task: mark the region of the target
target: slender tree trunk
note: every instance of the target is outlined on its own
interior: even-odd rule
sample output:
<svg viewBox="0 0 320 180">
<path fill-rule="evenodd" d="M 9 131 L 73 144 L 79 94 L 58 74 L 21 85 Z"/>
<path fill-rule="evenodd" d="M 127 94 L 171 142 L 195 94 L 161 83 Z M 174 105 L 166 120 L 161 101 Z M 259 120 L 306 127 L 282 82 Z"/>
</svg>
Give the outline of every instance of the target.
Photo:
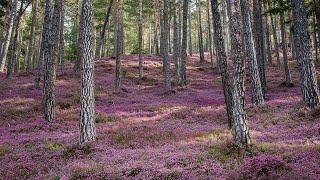
<svg viewBox="0 0 320 180">
<path fill-rule="evenodd" d="M 15 53 L 15 57 L 14 62 L 15 60 L 14 67 L 14 72 L 20 72 L 20 59 L 21 53 L 22 37 L 22 31 L 20 27 L 17 31 L 18 35 L 16 43 L 16 51 L 13 53 Z"/>
<path fill-rule="evenodd" d="M 32 59 L 34 47 L 35 32 L 35 28 L 37 15 L 37 0 L 34 0 L 32 3 L 32 23 L 30 29 L 31 27 L 30 34 L 29 45 L 28 50 L 27 59 L 26 63 L 27 63 L 26 69 L 29 73 L 32 67 Z"/>
<path fill-rule="evenodd" d="M 159 25 L 158 20 L 158 10 L 157 12 L 158 6 L 158 0 L 154 0 L 153 8 L 154 14 L 154 52 L 155 54 L 159 54 L 159 49 L 158 34 L 158 29 Z"/>
<path fill-rule="evenodd" d="M 122 32 L 123 14 L 123 1 L 121 0 L 117 0 L 117 9 L 116 20 L 117 18 L 116 25 L 116 43 L 115 47 L 116 47 L 115 51 L 116 57 L 116 69 L 115 86 L 115 90 L 118 91 L 120 90 L 121 86 L 121 62 L 120 58 L 122 51 L 122 42 L 123 44 L 122 37 Z"/>
<path fill-rule="evenodd" d="M 200 62 L 202 65 L 205 61 L 204 56 L 203 41 L 202 25 L 201 19 L 202 21 L 201 14 L 200 0 L 196 0 L 197 5 L 198 17 L 198 34 L 199 50 L 200 58 Z"/>
<path fill-rule="evenodd" d="M 113 0 L 110 0 L 109 3 L 105 16 L 104 21 L 104 25 L 103 23 L 102 29 L 100 34 L 100 38 L 99 38 L 97 47 L 96 54 L 97 57 L 101 57 L 102 45 L 104 41 L 105 37 L 106 29 L 107 24 L 108 24 L 111 11 L 112 6 L 113 4 Z"/>
<path fill-rule="evenodd" d="M 63 69 L 64 67 L 65 61 L 64 56 L 65 52 L 64 47 L 65 46 L 64 41 L 65 37 L 64 39 L 64 17 L 65 11 L 64 4 L 64 0 L 60 0 L 62 1 L 61 9 L 62 7 L 61 11 L 60 22 L 59 28 L 60 26 L 59 34 L 60 38 L 59 36 L 59 62 L 62 66 Z"/>
<path fill-rule="evenodd" d="M 175 76 L 177 84 L 179 84 L 181 83 L 180 64 L 180 60 L 179 43 L 180 45 L 179 38 L 179 29 L 177 21 L 177 15 L 178 17 L 176 6 L 177 6 L 177 2 L 178 1 L 174 0 L 173 9 L 173 57 L 175 65 Z"/>
<path fill-rule="evenodd" d="M 20 4 L 20 6 L 19 10 L 16 14 L 14 21 L 14 25 L 13 26 L 11 39 L 10 41 L 8 61 L 8 66 L 7 77 L 10 78 L 11 78 L 12 74 L 17 67 L 18 67 L 17 60 L 17 49 L 19 33 L 20 23 L 21 17 L 25 9 L 24 10 L 23 4 L 23 0 Z"/>
<path fill-rule="evenodd" d="M 284 67 L 285 75 L 285 83 L 287 86 L 291 86 L 292 82 L 291 79 L 291 75 L 289 69 L 287 53 L 287 49 L 286 34 L 285 27 L 284 12 L 280 13 L 280 18 L 281 30 L 282 42 L 283 58 Z"/>
<path fill-rule="evenodd" d="M 314 9 L 312 19 L 313 20 L 312 24 L 313 28 L 313 39 L 314 43 L 315 55 L 316 62 L 318 62 L 319 61 L 318 56 L 318 49 L 317 34 L 317 29 L 316 24 L 317 26 L 316 19 L 317 21 L 316 17 L 316 13 Z"/>
<path fill-rule="evenodd" d="M 251 21 L 249 12 L 249 5 L 247 0 L 240 0 L 241 9 L 243 26 L 242 25 L 244 35 L 246 55 L 249 61 L 249 65 L 251 81 L 252 95 L 252 103 L 255 105 L 263 104 L 264 102 L 263 92 L 260 79 L 259 73 L 259 69 L 257 61 L 257 59 L 255 51 L 255 47 L 252 30 L 251 25 Z"/>
<path fill-rule="evenodd" d="M 168 0 L 163 0 L 162 10 L 162 14 L 163 22 L 162 20 L 161 42 L 161 51 L 163 59 L 163 71 L 164 83 L 166 92 L 169 92 L 171 89 L 170 70 L 169 58 L 168 49 L 168 8 Z"/>
<path fill-rule="evenodd" d="M 234 106 L 233 111 L 233 120 L 232 129 L 235 141 L 242 148 L 247 148 L 250 143 L 249 131 L 247 123 L 245 109 L 244 111 L 245 105 L 245 89 L 244 85 L 245 73 L 245 64 L 244 60 L 242 56 L 241 38 L 240 23 L 240 10 L 238 0 L 228 0 L 228 4 L 229 2 L 231 7 L 230 27 L 231 45 L 233 65 L 233 102 Z"/>
<path fill-rule="evenodd" d="M 138 45 L 139 51 L 138 55 L 139 61 L 139 78 L 142 79 L 143 77 L 143 67 L 142 50 L 142 45 L 143 31 L 142 26 L 143 28 L 142 15 L 142 0 L 139 0 L 139 11 L 138 15 L 139 13 L 138 22 Z"/>
<path fill-rule="evenodd" d="M 222 1 L 221 4 L 222 23 L 223 27 L 223 35 L 224 39 L 225 51 L 227 55 L 227 57 L 228 57 L 230 49 L 229 46 L 230 46 L 229 33 L 229 22 L 227 20 L 228 13 L 227 8 L 228 8 L 226 2 L 227 1 Z"/>
<path fill-rule="evenodd" d="M 281 65 L 279 53 L 279 47 L 277 33 L 276 20 L 276 16 L 272 15 L 271 16 L 271 21 L 273 36 L 275 50 L 276 56 L 278 67 L 281 67 Z"/>
<path fill-rule="evenodd" d="M 95 116 L 95 107 L 94 84 L 94 54 L 93 37 L 94 39 L 93 32 L 93 9 L 92 0 L 83 0 L 82 7 L 80 22 L 80 37 L 79 41 L 80 53 L 80 57 L 82 64 L 82 73 L 81 77 L 82 81 L 81 97 L 80 102 L 81 100 L 80 123 L 80 144 L 85 143 L 95 141 L 96 137 Z"/>
<path fill-rule="evenodd" d="M 180 56 L 181 50 L 182 34 L 182 15 L 181 4 L 180 2 L 182 1 L 178 0 L 180 1 L 177 1 L 177 5 L 178 9 L 177 10 L 178 22 L 177 27 L 178 25 L 178 45 L 177 43 L 178 47 L 177 45 L 178 51 L 179 67 L 179 69 L 181 65 L 179 64 L 181 64 L 180 60 L 181 54 Z"/>
<path fill-rule="evenodd" d="M 41 44 L 41 35 L 37 37 L 36 35 L 35 42 L 35 52 L 33 54 L 33 60 L 32 65 L 34 70 L 35 68 L 36 70 L 39 57 Z M 37 72 L 36 73 L 37 75 Z"/>
<path fill-rule="evenodd" d="M 228 118 L 228 123 L 230 129 L 232 126 L 232 120 L 233 106 L 232 93 L 231 86 L 229 80 L 229 76 L 227 70 L 227 57 L 226 55 L 224 42 L 222 29 L 222 25 L 220 15 L 218 8 L 218 0 L 211 0 L 212 16 L 214 24 L 213 25 L 215 41 L 215 45 L 217 52 L 217 58 L 219 71 L 222 78 L 223 89 L 224 93 L 226 107 Z"/>
<path fill-rule="evenodd" d="M 43 54 L 44 56 L 44 50 L 46 47 L 48 42 L 46 41 L 47 39 L 46 34 L 48 34 L 49 28 L 46 26 L 50 26 L 48 24 L 44 23 L 43 22 L 42 34 L 41 32 L 40 47 L 39 54 L 37 60 L 37 67 L 36 69 L 37 71 L 35 79 L 35 86 L 38 90 L 40 88 L 40 84 L 41 78 L 43 71 L 43 63 L 44 59 Z M 49 22 L 50 20 L 51 19 L 46 19 L 51 17 L 50 16 L 49 14 L 48 17 L 45 15 L 44 18 L 44 22 Z M 51 8 L 50 6 L 49 8 Z"/>
<path fill-rule="evenodd" d="M 320 96 L 317 82 L 316 73 L 313 60 L 312 61 L 311 49 L 308 34 L 308 28 L 307 13 L 304 1 L 298 0 L 292 0 L 293 10 L 294 35 L 295 45 L 297 50 L 296 53 L 297 58 L 300 68 L 300 73 L 301 87 L 303 95 L 303 99 L 305 103 L 308 107 L 313 108 L 320 104 Z"/>
<path fill-rule="evenodd" d="M 44 23 L 48 23 L 48 26 L 44 27 L 46 28 L 50 28 L 45 32 L 50 32 L 45 37 L 46 45 L 43 56 L 44 60 L 44 80 L 43 95 L 44 115 L 45 119 L 49 122 L 53 121 L 55 117 L 55 83 L 54 85 L 55 77 L 55 56 L 57 48 L 56 49 L 56 44 L 58 37 L 60 18 L 61 4 L 61 0 L 55 0 L 54 8 L 52 16 L 49 22 L 44 21 Z M 50 0 L 46 0 L 45 16 L 47 16 L 47 12 L 50 16 L 51 7 L 50 9 Z"/>
<path fill-rule="evenodd" d="M 268 65 L 273 65 L 272 58 L 271 47 L 270 42 L 270 38 L 269 23 L 269 19 L 268 19 L 269 17 L 267 13 L 266 14 L 267 8 L 267 7 L 266 3 L 269 3 L 267 2 L 261 2 L 263 3 L 263 7 L 266 15 L 265 16 L 264 24 L 265 28 L 265 36 L 266 48 L 265 46 L 266 51 L 267 61 Z"/>
<path fill-rule="evenodd" d="M 45 7 L 44 18 L 43 25 L 44 23 L 42 35 L 43 54 L 40 54 L 40 56 L 43 56 L 44 66 L 44 82 L 43 87 L 44 85 L 42 101 L 43 105 L 44 115 L 46 121 L 51 122 L 53 121 L 55 114 L 55 109 L 54 111 L 55 106 L 54 85 L 53 80 L 54 76 L 53 69 L 53 57 L 51 56 L 49 48 L 52 47 L 53 42 L 50 42 L 50 36 L 52 32 L 51 27 L 53 26 L 52 24 L 51 11 L 52 13 L 51 2 L 50 0 L 46 0 L 45 3 Z"/>
<path fill-rule="evenodd" d="M 265 62 L 264 45 L 263 24 L 262 20 L 261 7 L 261 1 L 259 0 L 253 0 L 253 27 L 254 37 L 256 52 L 257 60 L 259 68 L 259 76 L 260 74 L 261 83 L 263 88 L 263 92 L 264 92 L 266 87 L 265 68 Z"/>
<path fill-rule="evenodd" d="M 208 49 L 210 57 L 210 59 L 212 67 L 214 67 L 213 56 L 212 45 L 212 41 L 211 26 L 210 10 L 210 0 L 207 0 L 207 16 L 208 32 Z"/>
<path fill-rule="evenodd" d="M 191 19 L 191 8 L 188 7 L 188 12 L 189 10 L 188 15 L 188 20 L 189 28 L 188 26 L 189 33 L 188 31 L 189 37 L 189 55 L 191 56 L 193 55 L 192 50 L 193 52 L 192 47 L 192 33 L 191 28 L 192 30 Z"/>
<path fill-rule="evenodd" d="M 13 35 L 12 32 L 13 32 L 14 18 L 17 13 L 16 11 L 17 5 L 17 0 L 14 0 L 11 5 L 10 10 L 10 15 L 8 21 L 8 26 L 6 34 L 5 41 L 3 47 L 2 53 L 1 54 L 1 58 L 0 71 L 3 72 L 6 65 L 8 52 L 9 47 L 11 39 Z"/>
<path fill-rule="evenodd" d="M 77 57 L 81 57 L 79 55 L 79 31 L 80 33 L 79 28 L 79 13 L 81 12 L 79 12 L 81 8 L 81 6 L 79 2 L 81 1 L 79 0 L 77 0 L 77 9 L 76 18 L 76 22 L 75 26 L 77 31 L 76 31 L 77 33 L 75 41 L 75 48 L 76 46 L 75 55 L 76 56 L 75 63 L 73 69 L 74 73 L 76 73 L 76 74 L 80 72 L 81 66 L 81 60 Z"/>
<path fill-rule="evenodd" d="M 182 86 L 186 86 L 187 84 L 186 68 L 187 54 L 187 45 L 188 31 L 187 33 L 188 27 L 188 5 L 188 0 L 183 0 L 183 11 L 182 28 L 182 38 L 181 51 L 180 55 L 181 55 L 181 76 L 181 80 L 180 85 Z M 191 46 L 191 45 L 192 44 L 188 45 Z M 190 27 L 189 28 L 190 30 Z"/>
</svg>

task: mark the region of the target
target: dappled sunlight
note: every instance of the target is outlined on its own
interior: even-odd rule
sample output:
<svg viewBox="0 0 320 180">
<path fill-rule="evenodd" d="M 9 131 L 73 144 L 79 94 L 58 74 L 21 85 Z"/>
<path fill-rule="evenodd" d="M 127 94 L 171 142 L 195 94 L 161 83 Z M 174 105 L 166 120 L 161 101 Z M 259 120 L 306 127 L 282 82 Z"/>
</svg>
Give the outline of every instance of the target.
<svg viewBox="0 0 320 180">
<path fill-rule="evenodd" d="M 24 91 L 23 96 L 13 97 L 10 88 L 0 86 L 4 96 L 0 101 L 1 116 L 0 129 L 0 155 L 2 163 L 13 164 L 11 159 L 18 158 L 31 163 L 40 170 L 55 169 L 40 176 L 45 177 L 58 176 L 62 178 L 85 178 L 90 174 L 95 177 L 104 177 L 107 173 L 119 178 L 119 174 L 134 175 L 138 177 L 149 173 L 170 174 L 177 172 L 182 177 L 192 169 L 194 178 L 204 174 L 213 176 L 230 177 L 229 169 L 238 168 L 239 162 L 256 163 L 251 160 L 238 156 L 238 151 L 232 143 L 233 137 L 230 128 L 228 130 L 226 110 L 220 76 L 207 68 L 199 70 L 197 57 L 191 58 L 189 66 L 190 74 L 190 85 L 186 88 L 176 87 L 175 93 L 169 95 L 163 94 L 162 78 L 157 75 L 162 71 L 160 57 L 145 56 L 146 78 L 141 81 L 137 74 L 137 56 L 124 56 L 123 67 L 123 91 L 115 93 L 113 88 L 114 76 L 114 62 L 112 58 L 96 60 L 96 84 L 95 88 L 97 141 L 90 145 L 82 147 L 77 145 L 79 133 L 80 105 L 80 82 L 78 78 L 69 76 L 56 81 L 56 120 L 52 123 L 46 123 L 42 117 L 41 97 L 32 95 L 35 91 L 40 94 L 42 90 Z M 283 163 L 282 156 L 288 159 L 298 159 L 306 153 L 307 158 L 298 161 L 306 166 L 309 160 L 315 165 L 319 146 L 320 138 L 317 134 L 318 122 L 312 117 L 318 117 L 316 112 L 311 112 L 303 108 L 298 87 L 287 89 L 276 86 L 268 89 L 266 96 L 270 96 L 265 105 L 255 106 L 250 105 L 246 109 L 251 137 L 253 142 L 252 151 L 253 158 L 260 163 L 266 159 L 276 163 Z M 27 80 L 28 77 L 21 77 L 20 81 L 27 86 L 20 86 L 14 88 L 31 88 L 32 80 Z M 284 163 L 296 168 L 297 164 L 292 161 Z M 8 165 L 4 169 L 13 171 L 15 167 Z M 72 66 L 68 66 L 67 72 L 72 71 Z M 42 160 L 50 159 L 49 163 Z M 26 168 L 20 162 L 19 166 Z M 314 169 L 310 164 L 309 169 Z M 16 94 L 22 91 L 16 90 Z M 39 159 L 31 159 L 35 156 Z"/>
</svg>

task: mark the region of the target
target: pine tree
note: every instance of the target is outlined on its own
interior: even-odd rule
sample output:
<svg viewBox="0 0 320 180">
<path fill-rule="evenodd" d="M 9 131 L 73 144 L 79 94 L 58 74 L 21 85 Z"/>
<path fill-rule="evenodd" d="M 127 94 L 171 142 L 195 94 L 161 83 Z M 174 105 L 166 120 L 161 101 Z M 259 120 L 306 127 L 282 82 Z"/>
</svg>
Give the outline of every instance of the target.
<svg viewBox="0 0 320 180">
<path fill-rule="evenodd" d="M 292 83 L 291 76 L 289 68 L 287 53 L 288 50 L 287 49 L 286 34 L 285 27 L 284 12 L 282 12 L 281 11 L 280 16 L 281 31 L 282 45 L 283 59 L 283 63 L 285 74 L 285 85 L 287 86 L 291 86 Z"/>
<path fill-rule="evenodd" d="M 226 107 L 228 118 L 228 123 L 230 129 L 232 125 L 232 116 L 233 108 L 232 93 L 231 86 L 229 80 L 229 76 L 227 70 L 227 57 L 226 55 L 224 42 L 222 29 L 222 25 L 218 8 L 218 0 L 211 0 L 212 16 L 214 24 L 213 24 L 215 44 L 217 52 L 217 58 L 219 71 L 222 78 L 223 89 L 224 93 Z"/>
<path fill-rule="evenodd" d="M 35 30 L 35 26 L 37 14 L 37 0 L 34 0 L 32 3 L 32 21 L 30 33 L 29 45 L 28 50 L 27 59 L 26 61 L 27 65 L 26 69 L 28 73 L 31 69 L 32 63 L 32 59 L 34 46 Z"/>
<path fill-rule="evenodd" d="M 250 143 L 249 131 L 247 123 L 245 109 L 244 111 L 245 105 L 245 90 L 244 86 L 245 72 L 245 62 L 242 56 L 241 38 L 240 23 L 240 11 L 239 4 L 238 0 L 227 0 L 230 5 L 231 9 L 230 16 L 231 14 L 230 21 L 230 27 L 231 45 L 231 49 L 233 65 L 233 117 L 232 130 L 236 143 L 242 148 L 246 148 Z"/>
<path fill-rule="evenodd" d="M 252 100 L 253 104 L 257 105 L 265 103 L 264 102 L 264 100 L 259 73 L 259 69 L 256 56 L 255 47 L 252 30 L 251 25 L 251 21 L 249 11 L 249 6 L 247 0 L 240 0 L 241 9 L 242 15 L 242 19 L 243 27 L 242 25 L 244 36 L 244 41 L 245 39 L 244 46 L 245 44 L 246 55 L 249 61 L 250 76 L 251 80 L 252 96 Z"/>
<path fill-rule="evenodd" d="M 143 67 L 142 50 L 142 42 L 143 30 L 142 13 L 143 4 L 142 6 L 142 0 L 139 0 L 138 17 L 139 15 L 138 20 L 138 45 L 139 53 L 138 51 L 139 56 L 138 54 L 139 64 L 139 78 L 142 79 L 143 77 Z"/>
<path fill-rule="evenodd" d="M 261 1 L 259 0 L 253 0 L 253 24 L 254 40 L 255 44 L 256 54 L 259 70 L 260 79 L 263 90 L 263 93 L 266 87 L 265 68 L 265 58 L 264 45 L 264 41 L 262 15 L 262 10 Z"/>
<path fill-rule="evenodd" d="M 200 62 L 202 65 L 205 61 L 204 57 L 203 40 L 202 26 L 201 9 L 201 3 L 200 1 L 202 0 L 196 0 L 197 9 L 198 13 L 198 19 L 197 17 L 198 25 L 198 36 L 199 50 L 200 58 Z"/>
<path fill-rule="evenodd" d="M 305 6 L 304 1 L 298 0 L 292 0 L 293 12 L 294 34 L 294 39 L 296 51 L 297 60 L 299 64 L 301 86 L 303 97 L 304 102 L 308 107 L 313 108 L 319 105 L 320 101 L 320 96 L 317 82 L 316 73 L 313 60 L 312 61 L 311 49 L 310 45 L 308 27 L 307 14 Z"/>
<path fill-rule="evenodd" d="M 116 63 L 116 67 L 115 86 L 115 90 L 118 91 L 120 90 L 121 84 L 121 61 L 120 56 L 122 52 L 123 44 L 123 22 L 123 0 L 117 0 L 117 4 L 116 21 L 116 26 L 115 49 Z"/>
<path fill-rule="evenodd" d="M 186 66 L 187 62 L 187 47 L 188 31 L 188 5 L 188 0 L 183 0 L 183 12 L 182 29 L 182 38 L 181 51 L 180 56 L 181 54 L 181 84 L 179 85 L 186 86 L 187 84 Z M 192 46 L 190 43 L 189 46 Z M 189 30 L 190 28 L 189 26 Z M 189 25 L 190 26 L 190 23 Z"/>
<path fill-rule="evenodd" d="M 110 15 L 111 13 L 111 9 L 113 4 L 113 0 L 110 0 L 109 3 L 105 16 L 104 21 L 100 35 L 98 42 L 96 53 L 97 58 L 98 57 L 101 57 L 102 50 L 103 44 L 105 40 L 105 36 L 107 24 L 108 24 Z"/>
<path fill-rule="evenodd" d="M 80 103 L 81 101 L 80 124 L 80 143 L 84 143 L 96 140 L 95 115 L 95 110 L 94 87 L 94 54 L 93 37 L 94 39 L 93 30 L 93 11 L 92 0 L 83 0 L 82 4 L 82 8 L 80 20 L 79 45 L 80 48 L 79 53 L 82 66 L 82 73 L 81 77 L 82 81 L 81 98 Z"/>
<path fill-rule="evenodd" d="M 17 13 L 16 11 L 17 5 L 17 0 L 13 0 L 11 4 L 10 2 L 10 8 L 9 12 L 10 14 L 8 20 L 8 24 L 6 27 L 6 33 L 5 42 L 4 42 L 1 54 L 1 58 L 0 71 L 3 72 L 6 65 L 7 60 L 8 56 L 8 52 L 10 44 L 10 42 L 13 37 L 12 31 L 13 33 L 14 20 Z"/>
<path fill-rule="evenodd" d="M 170 69 L 169 59 L 168 48 L 168 7 L 168 0 L 163 0 L 162 9 L 162 17 L 163 19 L 161 23 L 162 24 L 161 31 L 161 50 L 163 61 L 163 75 L 164 79 L 165 91 L 167 92 L 171 91 Z"/>
<path fill-rule="evenodd" d="M 177 2 L 178 1 L 174 0 L 173 9 L 173 57 L 175 65 L 175 76 L 177 84 L 181 84 L 181 64 L 179 48 L 180 50 L 179 32 L 180 34 L 179 29 L 180 29 L 177 20 L 178 13 L 177 12 L 176 6 L 178 6 Z"/>
</svg>

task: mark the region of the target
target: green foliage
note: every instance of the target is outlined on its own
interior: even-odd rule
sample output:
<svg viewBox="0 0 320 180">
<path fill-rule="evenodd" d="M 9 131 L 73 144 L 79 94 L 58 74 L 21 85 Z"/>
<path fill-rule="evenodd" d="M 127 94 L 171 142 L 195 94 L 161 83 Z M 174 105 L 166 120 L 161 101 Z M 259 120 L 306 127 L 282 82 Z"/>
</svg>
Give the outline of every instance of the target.
<svg viewBox="0 0 320 180">
<path fill-rule="evenodd" d="M 223 163 L 226 163 L 232 160 L 237 160 L 237 161 L 242 159 L 240 149 L 237 145 L 232 143 L 233 142 L 226 141 L 224 142 L 218 143 L 211 146 L 209 150 L 209 154 L 212 158 L 217 160 Z"/>
<path fill-rule="evenodd" d="M 285 0 L 276 0 L 278 1 L 274 1 L 273 4 L 272 9 L 271 7 L 268 11 L 267 10 L 265 14 L 267 13 L 272 15 L 273 14 L 277 14 L 290 11 L 292 8 L 292 6 L 290 2 Z M 271 1 L 270 5 L 272 3 Z"/>
<path fill-rule="evenodd" d="M 62 145 L 62 144 L 55 142 L 47 140 L 44 140 L 43 144 L 46 150 L 51 151 L 53 151 L 58 149 L 63 146 Z"/>
<path fill-rule="evenodd" d="M 116 122 L 121 120 L 121 117 L 116 115 L 109 115 L 109 116 L 104 113 L 97 113 L 95 121 L 97 122 L 95 123 L 103 123 L 112 122 Z"/>
<path fill-rule="evenodd" d="M 9 144 L 5 143 L 5 144 L 0 145 L 0 157 L 5 156 L 7 154 L 11 153 L 13 150 L 12 146 Z"/>
<path fill-rule="evenodd" d="M 8 11 L 9 5 L 9 1 L 7 0 L 1 0 L 0 3 L 0 26 L 3 26 L 4 24 L 4 18 L 6 14 Z"/>
<path fill-rule="evenodd" d="M 80 103 L 80 98 L 81 100 L 80 94 L 76 93 L 78 94 L 74 94 L 72 97 L 73 102 L 76 103 Z"/>
</svg>

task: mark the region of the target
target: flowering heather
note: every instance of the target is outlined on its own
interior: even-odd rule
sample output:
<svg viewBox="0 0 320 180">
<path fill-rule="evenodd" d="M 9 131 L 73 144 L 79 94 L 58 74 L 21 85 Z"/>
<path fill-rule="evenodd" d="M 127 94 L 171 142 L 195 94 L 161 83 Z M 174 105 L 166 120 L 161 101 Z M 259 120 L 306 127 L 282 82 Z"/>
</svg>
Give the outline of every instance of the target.
<svg viewBox="0 0 320 180">
<path fill-rule="evenodd" d="M 123 85 L 121 93 L 114 93 L 115 60 L 111 58 L 96 59 L 95 80 L 97 142 L 82 146 L 78 146 L 79 122 L 80 78 L 72 74 L 72 64 L 67 64 L 66 69 L 57 68 L 56 93 L 57 102 L 56 111 L 57 117 L 53 123 L 48 123 L 42 118 L 41 97 L 42 90 L 34 87 L 33 82 L 35 71 L 30 74 L 22 73 L 14 75 L 12 79 L 6 79 L 4 74 L 0 74 L 0 165 L 0 179 L 168 179 L 320 179 L 320 109 L 310 110 L 305 108 L 301 100 L 301 93 L 297 68 L 291 69 L 294 86 L 289 88 L 282 86 L 284 72 L 276 67 L 267 67 L 267 78 L 266 105 L 252 107 L 250 96 L 250 86 L 246 89 L 248 122 L 253 145 L 244 156 L 240 155 L 239 150 L 232 142 L 232 135 L 228 129 L 221 80 L 216 68 L 211 69 L 209 64 L 199 65 L 199 59 L 196 55 L 188 59 L 187 75 L 189 82 L 188 88 L 175 87 L 175 92 L 169 95 L 164 94 L 161 57 L 155 56 L 144 56 L 144 68 L 145 78 L 141 81 L 138 76 L 138 56 L 122 56 Z M 295 63 L 290 61 L 290 67 L 296 67 Z"/>
</svg>

